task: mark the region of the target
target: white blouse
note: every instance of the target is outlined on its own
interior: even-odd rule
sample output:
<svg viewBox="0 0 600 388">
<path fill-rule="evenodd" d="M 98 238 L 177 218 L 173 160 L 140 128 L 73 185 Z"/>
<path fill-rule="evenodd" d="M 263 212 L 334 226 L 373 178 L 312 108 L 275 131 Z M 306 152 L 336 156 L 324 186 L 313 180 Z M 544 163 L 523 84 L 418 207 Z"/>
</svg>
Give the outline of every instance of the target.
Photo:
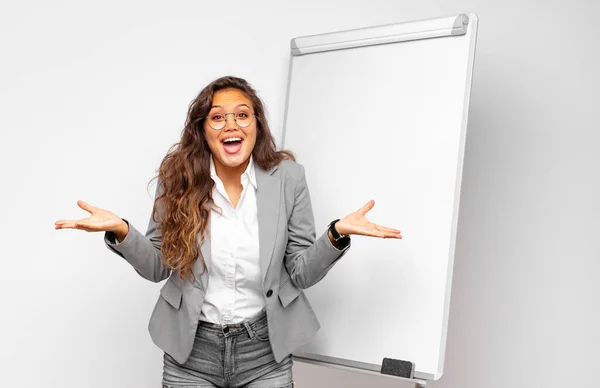
<svg viewBox="0 0 600 388">
<path fill-rule="evenodd" d="M 250 155 L 250 162 L 241 177 L 243 189 L 236 208 L 234 208 L 216 171 L 212 157 L 210 159 L 210 168 L 211 178 L 216 182 L 212 193 L 214 202 L 222 209 L 222 216 L 216 206 L 210 211 L 209 232 L 211 248 L 211 257 L 206 257 L 209 278 L 207 290 L 201 312 L 201 320 L 223 325 L 237 323 L 252 317 L 261 311 L 265 305 L 262 289 L 259 259 L 259 240 L 256 189 L 257 185 L 253 157 Z"/>
</svg>

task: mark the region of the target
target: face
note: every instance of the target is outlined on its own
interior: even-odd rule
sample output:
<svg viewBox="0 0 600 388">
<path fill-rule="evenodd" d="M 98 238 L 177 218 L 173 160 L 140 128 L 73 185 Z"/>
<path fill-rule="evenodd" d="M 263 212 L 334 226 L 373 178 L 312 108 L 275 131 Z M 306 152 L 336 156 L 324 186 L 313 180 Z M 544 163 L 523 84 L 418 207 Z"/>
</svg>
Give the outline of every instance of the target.
<svg viewBox="0 0 600 388">
<path fill-rule="evenodd" d="M 216 92 L 213 97 L 212 105 L 207 118 L 204 122 L 204 133 L 210 149 L 212 153 L 216 168 L 222 171 L 225 169 L 234 169 L 239 166 L 245 168 L 252 152 L 256 141 L 257 125 L 256 117 L 254 117 L 251 124 L 244 128 L 240 127 L 234 119 L 234 115 L 229 113 L 244 114 L 255 113 L 252 102 L 239 89 L 223 89 Z M 213 129 L 209 124 L 209 118 L 221 119 L 225 117 L 225 126 L 220 130 Z M 224 141 L 230 138 L 237 138 L 241 141 L 226 142 Z"/>
</svg>

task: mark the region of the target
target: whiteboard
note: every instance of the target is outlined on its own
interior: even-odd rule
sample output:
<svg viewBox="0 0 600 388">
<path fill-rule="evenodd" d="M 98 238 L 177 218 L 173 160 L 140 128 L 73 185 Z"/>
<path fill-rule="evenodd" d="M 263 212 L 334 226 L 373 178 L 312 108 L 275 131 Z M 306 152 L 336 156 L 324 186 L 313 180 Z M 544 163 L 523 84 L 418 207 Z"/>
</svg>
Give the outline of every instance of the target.
<svg viewBox="0 0 600 388">
<path fill-rule="evenodd" d="M 351 248 L 322 281 L 305 291 L 322 326 L 315 339 L 294 355 L 302 358 L 372 371 L 379 371 L 384 357 L 415 362 L 416 378 L 438 380 L 442 375 L 443 369 L 467 119 L 478 17 L 471 13 L 449 17 L 372 27 L 296 38 L 292 40 L 286 107 L 281 148 L 291 149 L 305 169 L 317 228 L 360 208 L 370 199 L 375 199 L 375 207 L 366 215 L 371 222 L 402 230 L 403 239 L 382 239 L 353 235 Z"/>
</svg>

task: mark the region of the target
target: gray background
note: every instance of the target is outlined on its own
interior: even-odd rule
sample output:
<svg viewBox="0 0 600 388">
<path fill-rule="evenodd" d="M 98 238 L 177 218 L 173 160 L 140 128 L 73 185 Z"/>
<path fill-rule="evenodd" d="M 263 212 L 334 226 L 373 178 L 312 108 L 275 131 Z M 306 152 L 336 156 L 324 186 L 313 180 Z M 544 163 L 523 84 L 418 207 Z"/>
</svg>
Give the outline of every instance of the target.
<svg viewBox="0 0 600 388">
<path fill-rule="evenodd" d="M 598 223 L 600 197 L 597 108 L 599 100 L 598 3 L 593 1 L 356 1 L 342 0 L 326 2 L 109 2 L 4 2 L 0 18 L 0 107 L 0 152 L 2 171 L 3 265 L 0 363 L 4 386 L 39 387 L 157 387 L 161 371 L 161 352 L 152 344 L 145 328 L 160 286 L 145 281 L 103 246 L 101 235 L 76 231 L 54 231 L 54 220 L 86 215 L 76 204 L 77 198 L 112 211 L 144 229 L 151 209 L 153 189 L 145 186 L 170 145 L 178 140 L 188 104 L 208 81 L 227 73 L 245 77 L 257 87 L 267 104 L 274 134 L 280 136 L 284 104 L 289 40 L 295 36 L 476 11 L 480 19 L 463 179 L 463 187 L 444 378 L 430 387 L 598 387 L 600 303 Z M 299 387 L 400 387 L 392 380 L 297 363 L 294 370 Z"/>
</svg>

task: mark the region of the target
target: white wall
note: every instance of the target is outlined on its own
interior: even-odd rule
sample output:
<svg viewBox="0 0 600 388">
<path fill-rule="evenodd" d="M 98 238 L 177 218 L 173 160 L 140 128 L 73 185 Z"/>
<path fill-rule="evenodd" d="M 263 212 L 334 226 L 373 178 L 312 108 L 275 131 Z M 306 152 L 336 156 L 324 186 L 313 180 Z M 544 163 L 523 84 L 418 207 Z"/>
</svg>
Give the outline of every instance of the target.
<svg viewBox="0 0 600 388">
<path fill-rule="evenodd" d="M 224 74 L 243 76 L 258 88 L 268 107 L 274 135 L 280 137 L 285 97 L 289 40 L 297 36 L 475 11 L 480 20 L 463 181 L 463 192 L 444 378 L 430 387 L 600 387 L 597 375 L 600 316 L 600 255 L 599 242 L 600 191 L 597 114 L 600 85 L 597 17 L 600 7 L 596 1 L 486 1 L 448 0 L 444 1 L 340 0 L 326 2 L 240 1 L 218 2 L 15 2 L 3 4 L 0 20 L 0 157 L 2 162 L 3 246 L 2 316 L 0 335 L 2 386 L 37 387 L 146 387 L 159 385 L 162 365 L 160 350 L 153 345 L 145 329 L 160 286 L 141 279 L 128 264 L 104 248 L 101 234 L 54 229 L 54 220 L 83 217 L 86 213 L 75 205 L 78 198 L 112 211 L 145 230 L 152 203 L 153 187 L 148 194 L 145 187 L 170 145 L 178 140 L 188 104 L 205 84 Z M 299 387 L 406 387 L 391 380 L 296 363 L 295 374 Z"/>
</svg>

